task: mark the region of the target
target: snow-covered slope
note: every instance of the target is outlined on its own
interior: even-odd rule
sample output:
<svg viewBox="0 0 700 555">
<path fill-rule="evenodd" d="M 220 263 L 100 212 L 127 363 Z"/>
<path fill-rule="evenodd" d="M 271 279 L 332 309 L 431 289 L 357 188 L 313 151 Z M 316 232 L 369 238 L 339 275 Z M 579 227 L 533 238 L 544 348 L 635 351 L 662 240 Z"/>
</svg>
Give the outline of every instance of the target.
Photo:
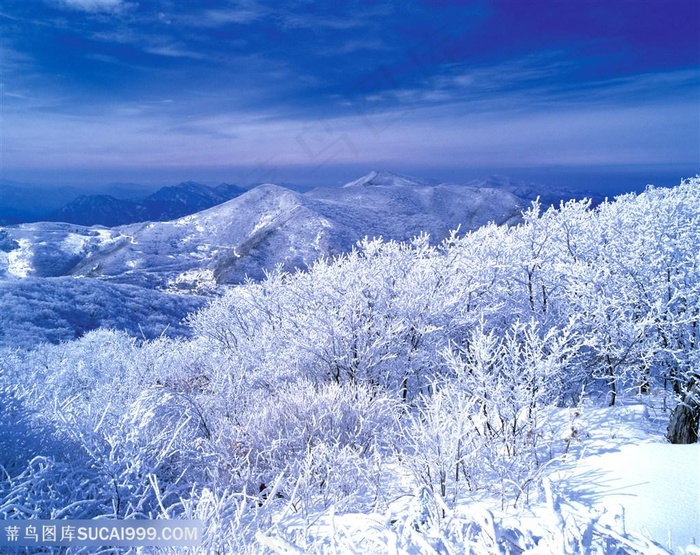
<svg viewBox="0 0 700 555">
<path fill-rule="evenodd" d="M 665 436 L 668 420 L 663 398 L 638 396 L 624 399 L 616 406 L 601 407 L 590 401 L 573 410 L 553 410 L 548 416 L 549 426 L 561 426 L 564 438 L 575 430 L 575 438 L 570 441 L 570 450 L 567 456 L 553 464 L 549 479 L 562 507 L 567 524 L 578 521 L 580 531 L 592 521 L 604 524 L 620 533 L 653 539 L 671 553 L 684 553 L 686 546 L 700 542 L 700 444 L 685 445 L 669 444 Z M 535 508 L 535 515 L 542 520 L 546 512 L 541 506 Z M 664 554 L 662 550 L 649 549 L 649 553 Z M 564 423 L 569 420 L 568 435 Z"/>
<path fill-rule="evenodd" d="M 200 212 L 170 221 L 142 223 L 110 228 L 41 223 L 25 224 L 7 230 L 20 247 L 7 253 L 0 253 L 0 272 L 17 277 L 70 275 L 99 278 L 149 287 L 190 290 L 217 283 L 238 283 L 249 277 L 257 279 L 278 265 L 288 270 L 305 266 L 319 258 L 347 251 L 362 237 L 381 236 L 385 239 L 407 240 L 426 231 L 437 242 L 454 229 L 470 230 L 492 221 L 500 224 L 517 222 L 524 203 L 509 192 L 486 188 L 475 188 L 421 180 L 384 172 L 373 172 L 363 178 L 340 188 L 321 188 L 302 194 L 271 184 L 261 185 L 229 201 Z"/>
<path fill-rule="evenodd" d="M 256 278 L 263 277 L 263 269 L 272 269 L 279 263 L 290 269 L 311 261 L 320 256 L 338 252 L 339 238 L 330 236 L 334 225 L 306 207 L 300 195 L 273 185 L 263 185 L 238 198 L 204 211 L 168 222 L 137 224 L 111 229 L 108 246 L 92 254 L 74 268 L 72 274 L 93 277 L 109 277 L 119 281 L 162 287 L 170 285 L 186 289 L 189 281 L 199 281 L 204 274 L 218 282 L 235 282 L 243 280 L 246 275 Z"/>
<path fill-rule="evenodd" d="M 510 192 L 491 188 L 479 188 L 443 183 L 436 180 L 421 180 L 387 172 L 372 172 L 366 176 L 339 188 L 320 188 L 306 194 L 306 198 L 314 200 L 313 208 L 325 216 L 352 228 L 361 228 L 362 235 L 381 236 L 387 239 L 407 240 L 423 232 L 429 233 L 436 240 L 444 238 L 450 231 L 458 228 L 462 231 L 472 230 L 491 222 L 499 224 L 511 224 L 519 221 L 521 211 L 526 204 Z"/>
</svg>

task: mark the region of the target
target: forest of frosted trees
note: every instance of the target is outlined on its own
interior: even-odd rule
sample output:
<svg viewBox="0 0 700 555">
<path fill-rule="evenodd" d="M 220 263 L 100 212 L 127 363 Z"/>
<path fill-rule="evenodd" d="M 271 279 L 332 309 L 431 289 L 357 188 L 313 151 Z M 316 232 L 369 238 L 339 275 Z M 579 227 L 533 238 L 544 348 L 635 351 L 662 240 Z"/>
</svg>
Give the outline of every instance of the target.
<svg viewBox="0 0 700 555">
<path fill-rule="evenodd" d="M 295 539 L 275 537 L 275 523 L 295 516 L 303 521 L 332 507 L 335 513 L 381 513 L 401 495 L 416 495 L 418 511 L 395 525 L 403 542 L 416 542 L 429 521 L 442 530 L 445 546 L 454 532 L 444 518 L 456 507 L 483 498 L 495 499 L 503 507 L 524 505 L 542 498 L 545 468 L 568 450 L 572 439 L 547 426 L 547 416 L 555 407 L 575 407 L 586 401 L 610 406 L 628 397 L 653 395 L 664 401 L 672 441 L 697 442 L 700 365 L 700 178 L 692 178 L 671 189 L 653 188 L 592 207 L 586 201 L 571 201 L 545 211 L 535 204 L 516 227 L 487 226 L 434 245 L 424 236 L 406 244 L 367 239 L 351 253 L 295 273 L 272 272 L 265 281 L 233 287 L 189 319 L 191 338 L 139 341 L 122 332 L 96 330 L 75 341 L 27 350 L 3 350 L 0 366 L 0 518 L 194 518 L 204 520 L 206 553 L 258 552 Z"/>
</svg>

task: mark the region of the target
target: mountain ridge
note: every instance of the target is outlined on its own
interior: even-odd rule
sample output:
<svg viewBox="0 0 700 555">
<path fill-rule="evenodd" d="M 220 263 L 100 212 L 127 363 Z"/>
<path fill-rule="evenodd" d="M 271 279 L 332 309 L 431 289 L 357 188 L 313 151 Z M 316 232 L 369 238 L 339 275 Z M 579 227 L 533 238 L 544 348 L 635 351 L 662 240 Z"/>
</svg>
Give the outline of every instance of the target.
<svg viewBox="0 0 700 555">
<path fill-rule="evenodd" d="M 260 185 L 232 199 L 192 214 L 161 222 L 150 221 L 112 227 L 84 226 L 57 222 L 24 224 L 7 229 L 8 235 L 19 247 L 12 252 L 0 254 L 0 268 L 8 277 L 69 275 L 167 290 L 190 291 L 226 284 L 240 283 L 247 278 L 262 279 L 266 271 L 279 266 L 288 271 L 307 266 L 319 258 L 337 255 L 348 251 L 365 236 L 404 241 L 427 232 L 436 243 L 457 228 L 466 231 L 489 223 L 512 224 L 519 220 L 524 203 L 512 193 L 495 189 L 470 187 L 408 177 L 388 172 L 373 172 L 354 182 L 357 186 L 317 188 L 304 194 L 272 184 Z M 177 195 L 202 191 L 197 184 L 186 183 L 182 187 L 164 190 L 163 194 L 173 192 Z"/>
<path fill-rule="evenodd" d="M 4 179 L 0 181 L 0 226 L 43 221 L 63 222 L 89 226 L 94 225 L 114 226 L 147 221 L 166 221 L 197 212 L 234 198 L 260 185 L 243 186 L 225 183 L 214 186 L 206 185 L 191 180 L 153 190 L 153 186 L 146 186 L 133 183 L 112 183 L 93 193 L 71 186 L 53 187 L 25 184 Z M 388 171 L 374 170 L 365 175 L 338 187 L 316 186 L 282 183 L 277 185 L 301 194 L 307 194 L 319 189 L 341 188 L 346 189 L 368 189 L 376 187 L 402 187 L 456 185 L 478 188 L 495 188 L 507 191 L 528 202 L 538 198 L 543 205 L 558 205 L 561 200 L 591 198 L 594 206 L 603 201 L 605 196 L 593 192 L 564 187 L 544 187 L 535 183 L 516 180 L 498 174 L 479 179 L 455 183 L 432 178 L 419 178 Z"/>
</svg>

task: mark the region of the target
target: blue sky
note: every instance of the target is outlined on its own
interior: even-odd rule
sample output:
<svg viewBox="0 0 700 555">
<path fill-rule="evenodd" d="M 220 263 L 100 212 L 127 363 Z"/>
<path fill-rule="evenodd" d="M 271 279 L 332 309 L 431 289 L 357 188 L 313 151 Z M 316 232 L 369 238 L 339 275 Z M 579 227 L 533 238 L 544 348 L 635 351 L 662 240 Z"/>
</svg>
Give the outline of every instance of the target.
<svg viewBox="0 0 700 555">
<path fill-rule="evenodd" d="M 516 0 L 445 2 L 260 2 L 252 0 L 4 0 L 0 5 L 2 89 L 2 178 L 23 181 L 93 183 L 123 181 L 165 184 L 187 179 L 209 182 L 297 181 L 307 183 L 344 182 L 375 168 L 456 180 L 494 172 L 546 181 L 546 175 L 618 176 L 674 181 L 700 171 L 700 3 L 695 0 Z"/>
</svg>

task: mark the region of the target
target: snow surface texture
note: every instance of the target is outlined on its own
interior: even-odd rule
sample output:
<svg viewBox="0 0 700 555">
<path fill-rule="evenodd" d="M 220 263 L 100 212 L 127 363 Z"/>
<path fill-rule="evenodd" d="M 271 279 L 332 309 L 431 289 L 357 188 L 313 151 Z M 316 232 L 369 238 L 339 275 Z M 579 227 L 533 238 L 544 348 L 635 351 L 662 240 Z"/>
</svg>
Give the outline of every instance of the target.
<svg viewBox="0 0 700 555">
<path fill-rule="evenodd" d="M 618 526 L 655 540 L 670 551 L 682 552 L 682 548 L 700 543 L 700 445 L 671 445 L 664 441 L 666 420 L 659 405 L 632 404 L 618 408 L 587 408 L 576 420 L 576 424 L 587 437 L 581 443 L 574 459 L 552 475 L 552 479 L 562 496 L 576 505 L 586 504 L 598 511 L 607 513 L 606 520 L 618 518 Z"/>
<path fill-rule="evenodd" d="M 610 511 L 615 511 L 617 507 L 624 507 L 625 526 L 628 530 L 639 531 L 670 549 L 700 543 L 700 450 L 697 445 L 674 445 L 659 443 L 623 445 L 616 451 L 582 459 L 577 468 L 563 480 L 562 491 L 573 499 L 585 494 Z M 668 469 L 688 470 L 680 486 L 677 476 Z"/>
</svg>

